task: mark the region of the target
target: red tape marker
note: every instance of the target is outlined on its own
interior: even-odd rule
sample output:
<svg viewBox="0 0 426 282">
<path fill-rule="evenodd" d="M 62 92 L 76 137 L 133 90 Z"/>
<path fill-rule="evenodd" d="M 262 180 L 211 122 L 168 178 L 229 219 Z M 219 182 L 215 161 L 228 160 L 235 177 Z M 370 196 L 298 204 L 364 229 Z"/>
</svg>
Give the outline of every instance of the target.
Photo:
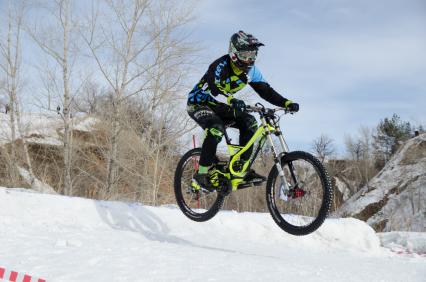
<svg viewBox="0 0 426 282">
<path fill-rule="evenodd" d="M 12 282 L 16 282 L 17 276 L 18 276 L 18 272 L 14 271 L 11 271 L 9 278 L 9 281 Z"/>
<path fill-rule="evenodd" d="M 1 281 L 18 282 L 46 282 L 46 280 L 41 278 L 37 278 L 30 275 L 21 273 L 21 274 L 15 271 L 9 271 L 2 267 L 0 267 L 0 279 Z"/>
</svg>

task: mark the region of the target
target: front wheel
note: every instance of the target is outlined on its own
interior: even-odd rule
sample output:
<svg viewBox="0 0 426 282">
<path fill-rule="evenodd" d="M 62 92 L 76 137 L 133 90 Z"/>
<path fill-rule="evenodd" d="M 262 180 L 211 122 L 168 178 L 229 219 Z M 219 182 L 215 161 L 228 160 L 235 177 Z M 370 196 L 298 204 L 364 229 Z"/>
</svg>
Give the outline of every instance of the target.
<svg viewBox="0 0 426 282">
<path fill-rule="evenodd" d="M 199 160 L 201 153 L 201 148 L 196 148 L 187 152 L 180 160 L 175 171 L 174 186 L 174 190 L 177 203 L 179 207 L 186 216 L 192 220 L 200 222 L 208 220 L 215 216 L 222 206 L 224 201 L 224 195 L 216 191 L 210 192 L 206 192 L 202 190 L 194 190 L 191 186 L 192 177 L 198 170 Z"/>
<path fill-rule="evenodd" d="M 310 154 L 302 151 L 296 151 L 285 154 L 281 160 L 281 164 L 284 174 L 284 183 L 280 175 L 276 166 L 272 168 L 268 177 L 266 192 L 266 196 L 268 208 L 274 220 L 280 228 L 289 233 L 295 235 L 306 235 L 318 229 L 327 216 L 330 209 L 332 198 L 332 188 L 327 171 L 319 160 Z"/>
</svg>

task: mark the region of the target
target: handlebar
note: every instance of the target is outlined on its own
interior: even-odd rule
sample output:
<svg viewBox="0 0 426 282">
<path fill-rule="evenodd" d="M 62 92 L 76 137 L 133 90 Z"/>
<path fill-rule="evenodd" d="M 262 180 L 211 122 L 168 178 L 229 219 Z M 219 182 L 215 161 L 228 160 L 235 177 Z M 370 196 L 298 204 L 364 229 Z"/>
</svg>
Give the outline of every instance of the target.
<svg viewBox="0 0 426 282">
<path fill-rule="evenodd" d="M 265 115 L 273 115 L 277 112 L 282 111 L 284 111 L 284 114 L 289 114 L 287 113 L 293 114 L 294 112 L 284 108 L 277 108 L 273 109 L 269 108 L 265 108 L 262 104 L 258 103 L 256 103 L 255 106 L 246 105 L 246 111 L 249 112 L 256 112 Z"/>
</svg>

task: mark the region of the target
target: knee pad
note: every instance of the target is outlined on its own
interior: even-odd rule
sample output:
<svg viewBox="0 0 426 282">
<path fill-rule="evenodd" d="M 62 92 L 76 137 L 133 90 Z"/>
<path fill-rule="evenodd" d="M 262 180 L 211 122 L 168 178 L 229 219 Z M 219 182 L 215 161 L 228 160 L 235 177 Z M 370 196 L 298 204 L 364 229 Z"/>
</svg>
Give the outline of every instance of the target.
<svg viewBox="0 0 426 282">
<path fill-rule="evenodd" d="M 220 125 L 215 125 L 206 129 L 206 137 L 209 136 L 210 136 L 214 137 L 217 143 L 220 143 L 224 134 L 224 127 Z"/>
</svg>

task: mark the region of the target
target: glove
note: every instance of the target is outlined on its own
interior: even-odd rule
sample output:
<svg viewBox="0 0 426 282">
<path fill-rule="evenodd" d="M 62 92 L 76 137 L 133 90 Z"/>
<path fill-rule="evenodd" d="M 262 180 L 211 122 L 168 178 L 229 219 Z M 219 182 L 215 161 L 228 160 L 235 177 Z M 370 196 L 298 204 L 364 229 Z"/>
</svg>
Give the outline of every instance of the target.
<svg viewBox="0 0 426 282">
<path fill-rule="evenodd" d="M 230 104 L 236 111 L 243 112 L 244 112 L 246 108 L 246 103 L 245 105 L 244 101 L 237 99 L 233 98 L 230 100 Z"/>
<path fill-rule="evenodd" d="M 299 110 L 299 104 L 297 103 L 292 102 L 291 100 L 287 100 L 285 103 L 284 108 L 289 111 L 292 112 L 298 112 Z"/>
</svg>

